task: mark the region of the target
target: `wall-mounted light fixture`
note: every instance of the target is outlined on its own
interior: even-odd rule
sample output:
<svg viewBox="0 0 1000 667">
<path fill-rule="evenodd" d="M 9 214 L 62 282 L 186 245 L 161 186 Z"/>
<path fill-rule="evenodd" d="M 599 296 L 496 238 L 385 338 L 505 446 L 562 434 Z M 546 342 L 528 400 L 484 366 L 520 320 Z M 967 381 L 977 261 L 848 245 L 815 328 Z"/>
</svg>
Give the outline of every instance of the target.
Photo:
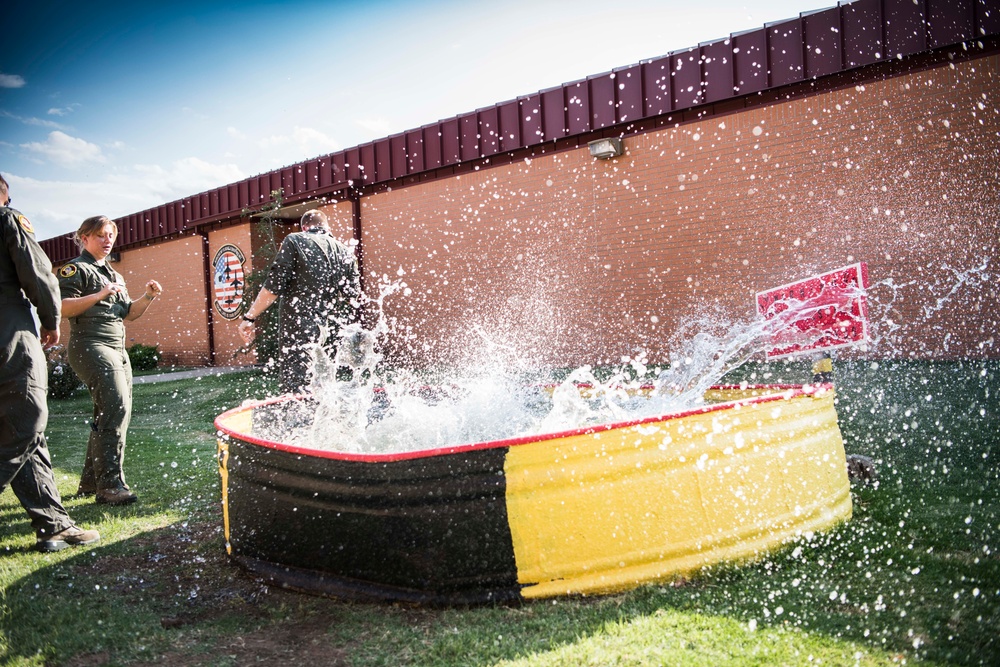
<svg viewBox="0 0 1000 667">
<path fill-rule="evenodd" d="M 113 263 L 117 263 L 121 261 L 121 252 L 113 252 L 108 254 L 107 258 L 108 262 Z"/>
<path fill-rule="evenodd" d="M 588 145 L 591 156 L 601 159 L 608 159 L 623 155 L 623 144 L 621 139 L 617 137 L 605 138 L 589 142 Z"/>
</svg>

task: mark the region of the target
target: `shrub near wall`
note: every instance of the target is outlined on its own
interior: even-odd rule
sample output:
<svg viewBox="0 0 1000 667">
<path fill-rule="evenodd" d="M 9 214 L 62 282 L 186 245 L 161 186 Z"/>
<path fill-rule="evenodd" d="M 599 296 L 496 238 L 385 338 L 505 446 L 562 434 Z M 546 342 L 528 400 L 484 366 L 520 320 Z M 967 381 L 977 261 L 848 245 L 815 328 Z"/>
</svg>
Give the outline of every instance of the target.
<svg viewBox="0 0 1000 667">
<path fill-rule="evenodd" d="M 126 349 L 127 351 L 133 371 L 143 371 L 152 370 L 157 367 L 161 357 L 157 345 L 150 346 L 137 343 Z"/>
<path fill-rule="evenodd" d="M 69 364 L 66 347 L 59 344 L 47 351 L 48 380 L 48 397 L 56 399 L 62 399 L 69 398 L 82 386 L 82 382 Z"/>
</svg>

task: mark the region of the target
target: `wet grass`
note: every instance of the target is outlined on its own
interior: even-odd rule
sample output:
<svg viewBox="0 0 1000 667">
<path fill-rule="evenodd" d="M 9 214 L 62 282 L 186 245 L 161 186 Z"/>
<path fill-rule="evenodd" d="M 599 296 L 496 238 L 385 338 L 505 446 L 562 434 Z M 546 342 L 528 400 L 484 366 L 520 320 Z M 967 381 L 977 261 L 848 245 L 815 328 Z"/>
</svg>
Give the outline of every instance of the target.
<svg viewBox="0 0 1000 667">
<path fill-rule="evenodd" d="M 708 569 L 690 580 L 648 586 L 622 595 L 537 601 L 518 607 L 430 609 L 336 601 L 272 589 L 226 562 L 221 534 L 212 418 L 250 396 L 266 396 L 271 387 L 255 373 L 137 386 L 126 469 L 141 502 L 128 508 L 107 508 L 74 497 L 91 404 L 85 394 L 51 404 L 49 439 L 61 490 L 74 519 L 103 533 L 99 546 L 45 555 L 33 552 L 31 528 L 10 490 L 0 498 L 0 659 L 8 665 L 232 665 L 254 663 L 373 665 L 891 665 L 895 664 L 992 665 L 1000 663 L 1000 362 L 844 362 L 837 366 L 838 410 L 848 452 L 866 454 L 876 461 L 879 485 L 854 487 L 854 520 L 834 531 L 799 541 L 753 564 Z M 755 365 L 726 380 L 803 381 L 801 366 Z"/>
</svg>

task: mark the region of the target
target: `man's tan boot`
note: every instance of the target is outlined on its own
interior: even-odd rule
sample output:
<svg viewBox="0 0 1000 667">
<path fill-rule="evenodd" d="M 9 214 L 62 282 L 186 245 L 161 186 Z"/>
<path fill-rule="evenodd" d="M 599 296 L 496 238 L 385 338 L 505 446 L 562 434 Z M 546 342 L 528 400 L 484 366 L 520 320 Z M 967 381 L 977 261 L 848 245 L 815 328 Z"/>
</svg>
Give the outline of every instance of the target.
<svg viewBox="0 0 1000 667">
<path fill-rule="evenodd" d="M 98 541 L 101 538 L 97 530 L 85 530 L 74 525 L 47 537 L 40 536 L 37 540 L 36 547 L 39 551 L 46 552 L 52 552 L 59 551 L 68 547 L 88 545 Z"/>
</svg>

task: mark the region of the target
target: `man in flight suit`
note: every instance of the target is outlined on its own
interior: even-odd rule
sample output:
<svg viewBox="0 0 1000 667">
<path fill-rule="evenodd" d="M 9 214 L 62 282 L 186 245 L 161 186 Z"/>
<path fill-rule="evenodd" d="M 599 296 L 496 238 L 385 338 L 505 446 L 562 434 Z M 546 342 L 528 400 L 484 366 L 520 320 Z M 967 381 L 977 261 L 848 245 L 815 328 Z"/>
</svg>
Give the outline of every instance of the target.
<svg viewBox="0 0 1000 667">
<path fill-rule="evenodd" d="M 91 544 L 99 539 L 99 532 L 76 527 L 62 504 L 54 478 L 44 432 L 47 422 L 47 395 L 48 373 L 43 347 L 55 345 L 59 339 L 60 299 L 56 280 L 49 260 L 36 241 L 31 223 L 20 213 L 10 207 L 9 186 L 0 175 L 0 240 L 2 244 L 0 251 L 0 493 L 9 484 L 29 516 L 37 536 L 36 547 L 42 551 L 57 551 L 70 546 Z M 31 312 L 31 303 L 35 306 L 41 326 L 40 341 Z"/>
<path fill-rule="evenodd" d="M 302 393 L 309 384 L 309 372 L 312 348 L 319 342 L 322 326 L 329 329 L 328 341 L 336 341 L 339 328 L 350 323 L 358 307 L 357 300 L 360 295 L 360 277 L 357 260 L 350 248 L 332 236 L 326 214 L 316 209 L 305 212 L 300 221 L 302 231 L 290 234 L 283 240 L 260 293 L 244 315 L 238 331 L 248 345 L 254 336 L 252 323 L 279 297 L 279 382 L 282 393 Z"/>
</svg>

